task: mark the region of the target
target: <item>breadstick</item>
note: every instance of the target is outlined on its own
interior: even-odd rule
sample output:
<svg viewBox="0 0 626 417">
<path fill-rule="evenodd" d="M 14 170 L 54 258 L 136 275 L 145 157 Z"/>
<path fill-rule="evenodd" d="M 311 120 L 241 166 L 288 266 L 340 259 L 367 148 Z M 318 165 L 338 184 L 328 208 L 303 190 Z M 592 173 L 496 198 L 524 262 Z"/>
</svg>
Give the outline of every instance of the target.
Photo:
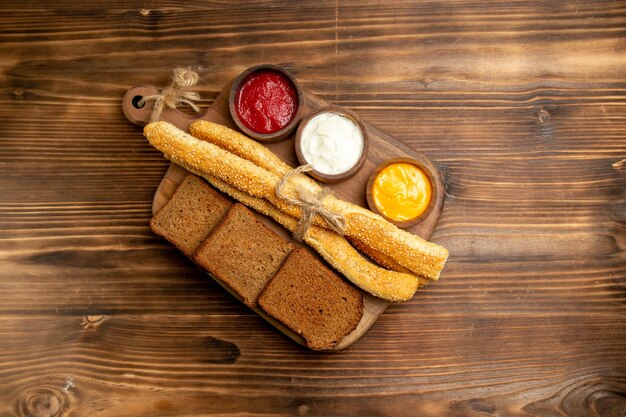
<svg viewBox="0 0 626 417">
<path fill-rule="evenodd" d="M 348 241 L 350 243 L 356 248 L 379 265 L 383 267 L 394 271 L 408 273 L 412 274 L 412 272 L 408 269 L 399 264 L 388 256 L 378 251 L 369 247 L 362 242 L 358 240 L 349 238 Z"/>
<path fill-rule="evenodd" d="M 285 203 L 275 195 L 275 187 L 281 181 L 279 176 L 245 159 L 239 157 L 213 144 L 196 139 L 166 122 L 155 122 L 144 127 L 144 134 L 153 146 L 162 151 L 171 160 L 180 165 L 191 166 L 203 174 L 212 175 L 232 186 L 252 196 L 265 199 L 285 213 L 293 217 L 300 218 L 302 212 L 298 207 Z M 447 250 L 441 246 L 431 243 L 398 228 L 377 215 L 357 206 L 329 196 L 321 202 L 325 208 L 344 216 L 346 221 L 345 234 L 363 242 L 372 248 L 387 255 L 416 274 L 437 280 L 448 255 Z M 298 197 L 292 184 L 287 186 L 285 191 L 289 196 Z M 323 219 L 316 216 L 313 223 L 319 226 L 327 226 Z M 300 181 L 302 186 L 307 186 L 307 181 Z"/>
<path fill-rule="evenodd" d="M 409 274 L 392 271 L 376 266 L 362 257 L 344 238 L 329 230 L 316 226 L 312 226 L 305 232 L 304 241 L 314 249 L 330 264 L 358 287 L 375 296 L 393 302 L 399 302 L 411 299 L 418 287 L 424 285 L 428 280 Z M 287 229 L 293 232 L 297 226 L 297 220 L 285 214 L 265 200 L 253 197 L 239 190 L 212 176 L 208 175 L 204 177 L 215 187 L 253 209 L 272 218 Z"/>
<path fill-rule="evenodd" d="M 259 143 L 239 132 L 222 125 L 207 121 L 202 120 L 192 123 L 189 129 L 190 134 L 194 137 L 208 141 L 230 152 L 282 177 L 288 173 L 293 169 L 275 154 Z M 313 185 L 320 187 L 312 180 L 310 180 Z"/>
<path fill-rule="evenodd" d="M 270 151 L 261 144 L 238 132 L 216 123 L 201 120 L 193 123 L 190 127 L 190 133 L 196 137 L 208 141 L 282 177 L 290 172 L 293 168 L 280 159 L 277 155 Z M 371 240 L 368 233 L 362 233 L 363 240 L 357 236 L 349 235 L 349 241 L 375 261 L 381 265 L 402 272 L 412 269 L 410 260 L 404 264 L 383 251 L 368 244 Z M 294 176 L 291 180 L 315 192 L 319 192 L 321 188 L 315 181 L 305 176 Z M 357 206 L 352 205 L 351 209 L 356 213 L 366 216 L 374 215 L 377 222 L 383 221 L 391 226 L 392 225 L 369 211 Z M 433 256 L 439 256 L 442 268 L 448 254 L 442 247 L 440 253 L 434 252 Z M 438 274 L 431 278 L 438 279 Z M 393 228 L 387 226 L 387 230 Z M 416 236 L 417 239 L 422 239 Z"/>
</svg>

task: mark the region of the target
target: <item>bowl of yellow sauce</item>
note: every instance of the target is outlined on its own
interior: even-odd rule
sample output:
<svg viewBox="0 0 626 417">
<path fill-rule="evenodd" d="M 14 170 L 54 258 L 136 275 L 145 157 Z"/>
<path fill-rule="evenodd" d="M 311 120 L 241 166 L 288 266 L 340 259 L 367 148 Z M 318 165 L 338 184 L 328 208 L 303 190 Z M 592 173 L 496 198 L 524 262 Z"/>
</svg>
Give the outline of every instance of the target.
<svg viewBox="0 0 626 417">
<path fill-rule="evenodd" d="M 435 201 L 433 179 L 425 166 L 416 160 L 408 158 L 390 159 L 377 166 L 368 180 L 366 196 L 370 209 L 400 227 L 409 227 L 418 223 L 430 213 Z"/>
</svg>

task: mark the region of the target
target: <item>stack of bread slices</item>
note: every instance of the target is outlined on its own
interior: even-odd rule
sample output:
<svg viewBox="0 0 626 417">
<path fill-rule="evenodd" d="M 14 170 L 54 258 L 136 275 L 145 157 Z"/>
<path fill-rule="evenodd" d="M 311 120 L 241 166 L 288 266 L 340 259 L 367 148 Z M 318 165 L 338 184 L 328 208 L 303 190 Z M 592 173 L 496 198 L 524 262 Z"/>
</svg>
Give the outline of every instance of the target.
<svg viewBox="0 0 626 417">
<path fill-rule="evenodd" d="M 302 337 L 307 346 L 314 350 L 329 350 L 356 328 L 363 315 L 363 297 L 361 292 L 346 282 L 306 248 L 290 242 L 279 236 L 261 221 L 258 217 L 242 204 L 233 202 L 209 185 L 202 178 L 189 174 L 178 187 L 172 197 L 151 220 L 152 230 L 170 242 L 210 274 L 249 307 L 257 311 L 261 311 Z"/>
</svg>

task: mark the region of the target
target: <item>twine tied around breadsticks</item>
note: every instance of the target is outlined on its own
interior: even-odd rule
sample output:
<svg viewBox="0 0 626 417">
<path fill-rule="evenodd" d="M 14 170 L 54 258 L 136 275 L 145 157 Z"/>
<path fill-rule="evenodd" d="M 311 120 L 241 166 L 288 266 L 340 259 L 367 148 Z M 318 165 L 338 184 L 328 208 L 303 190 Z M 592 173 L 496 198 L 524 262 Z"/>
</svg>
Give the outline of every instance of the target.
<svg viewBox="0 0 626 417">
<path fill-rule="evenodd" d="M 311 171 L 313 168 L 307 164 L 296 168 L 285 174 L 275 188 L 276 195 L 287 203 L 300 207 L 302 213 L 296 228 L 293 233 L 294 238 L 298 241 L 302 241 L 307 231 L 311 226 L 316 215 L 319 215 L 328 225 L 331 229 L 340 235 L 344 235 L 346 221 L 343 215 L 329 210 L 323 206 L 323 199 L 333 192 L 325 187 L 316 193 L 308 190 L 302 187 L 296 187 L 297 198 L 291 197 L 285 193 L 284 189 L 290 178 L 296 175 Z"/>
<path fill-rule="evenodd" d="M 199 79 L 199 74 L 190 67 L 176 67 L 173 71 L 169 84 L 161 90 L 160 94 L 145 96 L 137 103 L 141 107 L 150 101 L 156 101 L 151 114 L 150 123 L 158 121 L 164 108 L 174 109 L 180 105 L 185 104 L 189 106 L 197 113 L 200 109 L 194 102 L 200 100 L 199 93 L 187 90 L 198 83 Z"/>
</svg>

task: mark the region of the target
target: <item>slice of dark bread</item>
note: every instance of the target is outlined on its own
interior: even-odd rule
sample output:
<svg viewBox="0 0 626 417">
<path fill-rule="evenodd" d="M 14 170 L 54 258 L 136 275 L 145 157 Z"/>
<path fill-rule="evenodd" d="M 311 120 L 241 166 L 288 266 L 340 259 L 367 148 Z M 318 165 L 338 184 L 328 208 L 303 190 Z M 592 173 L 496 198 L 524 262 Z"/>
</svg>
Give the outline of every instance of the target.
<svg viewBox="0 0 626 417">
<path fill-rule="evenodd" d="M 294 245 L 281 238 L 259 220 L 255 216 L 251 211 L 241 204 L 236 203 L 228 212 L 222 221 L 199 247 L 194 256 L 194 260 L 217 278 L 226 284 L 242 298 L 245 304 L 252 307 L 256 305 L 258 296 L 288 255 L 294 249 Z"/>
<path fill-rule="evenodd" d="M 297 248 L 287 258 L 280 269 L 263 291 L 258 300 L 259 306 L 268 314 L 305 338 L 308 347 L 314 350 L 330 350 L 348 334 L 354 330 L 363 316 L 363 298 L 361 293 L 350 285 L 303 248 Z"/>
<path fill-rule="evenodd" d="M 199 177 L 189 174 L 181 183 L 172 197 L 157 214 L 152 217 L 150 224 L 153 231 L 166 239 L 188 256 L 192 256 L 200 244 L 217 225 L 233 204 Z"/>
</svg>

